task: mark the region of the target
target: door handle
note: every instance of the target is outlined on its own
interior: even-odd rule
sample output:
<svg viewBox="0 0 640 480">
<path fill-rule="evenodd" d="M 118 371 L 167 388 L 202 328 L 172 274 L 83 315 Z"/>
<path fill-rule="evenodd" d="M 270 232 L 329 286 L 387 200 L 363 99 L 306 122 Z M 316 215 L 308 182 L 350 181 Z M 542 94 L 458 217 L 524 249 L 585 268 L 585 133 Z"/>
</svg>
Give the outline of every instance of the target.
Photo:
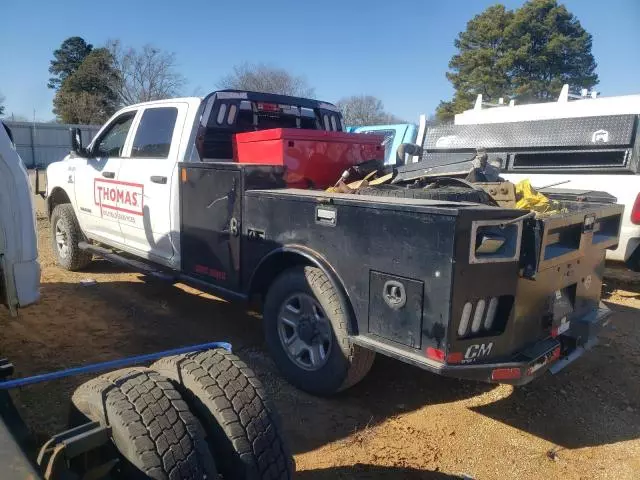
<svg viewBox="0 0 640 480">
<path fill-rule="evenodd" d="M 150 179 L 152 182 L 160 184 L 166 184 L 167 182 L 167 177 L 163 176 L 151 176 Z"/>
<path fill-rule="evenodd" d="M 115 178 L 115 172 L 103 171 L 102 174 L 103 177 L 111 179 Z"/>
</svg>

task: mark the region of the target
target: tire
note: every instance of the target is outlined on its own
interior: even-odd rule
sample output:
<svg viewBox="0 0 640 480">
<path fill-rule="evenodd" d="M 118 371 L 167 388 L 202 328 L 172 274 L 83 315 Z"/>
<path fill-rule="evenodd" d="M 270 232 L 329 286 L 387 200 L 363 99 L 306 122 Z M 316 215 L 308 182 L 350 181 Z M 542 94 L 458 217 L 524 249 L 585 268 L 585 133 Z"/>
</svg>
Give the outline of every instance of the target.
<svg viewBox="0 0 640 480">
<path fill-rule="evenodd" d="M 393 185 L 381 185 L 359 188 L 355 193 L 362 195 L 368 195 L 382 197 L 390 197 L 437 200 L 459 202 L 467 202 L 491 205 L 495 205 L 495 202 L 489 194 L 483 190 L 477 190 L 469 188 L 454 186 L 447 186 L 432 188 L 409 188 Z"/>
<path fill-rule="evenodd" d="M 51 217 L 52 239 L 52 248 L 58 265 L 67 270 L 74 271 L 80 270 L 86 267 L 91 261 L 92 255 L 80 249 L 78 245 L 80 241 L 84 241 L 84 235 L 81 230 L 73 209 L 72 204 L 59 204 L 53 210 Z M 61 248 L 58 243 L 60 239 L 59 235 L 63 235 L 66 249 Z"/>
<path fill-rule="evenodd" d="M 266 341 L 276 364 L 285 378 L 297 388 L 316 395 L 331 395 L 355 385 L 365 377 L 373 364 L 375 353 L 352 343 L 348 331 L 350 322 L 349 313 L 342 310 L 341 293 L 336 290 L 326 275 L 319 268 L 308 266 L 300 266 L 285 271 L 274 281 L 267 294 L 264 305 L 264 325 Z M 331 340 L 330 348 L 326 349 L 323 363 L 319 368 L 301 366 L 301 360 L 294 360 L 292 355 L 288 352 L 281 337 L 279 316 L 282 310 L 288 307 L 287 300 L 301 294 L 310 297 L 321 307 L 321 312 L 315 311 L 316 318 L 324 315 L 329 325 L 327 337 Z M 302 336 L 300 328 L 296 334 Z"/>
<path fill-rule="evenodd" d="M 72 404 L 77 413 L 88 419 L 110 427 L 113 442 L 124 459 L 120 472 L 123 478 L 130 479 L 180 480 L 185 479 L 214 479 L 218 477 L 215 464 L 207 446 L 202 427 L 168 379 L 151 370 L 142 368 L 132 368 L 114 372 L 95 378 L 77 388 L 72 398 Z"/>
<path fill-rule="evenodd" d="M 294 462 L 284 438 L 275 412 L 267 398 L 263 386 L 247 365 L 236 356 L 223 349 L 217 349 L 163 358 L 150 367 L 174 381 L 176 386 L 206 429 L 208 443 L 219 471 L 225 479 L 252 480 L 287 480 L 293 478 Z"/>
</svg>

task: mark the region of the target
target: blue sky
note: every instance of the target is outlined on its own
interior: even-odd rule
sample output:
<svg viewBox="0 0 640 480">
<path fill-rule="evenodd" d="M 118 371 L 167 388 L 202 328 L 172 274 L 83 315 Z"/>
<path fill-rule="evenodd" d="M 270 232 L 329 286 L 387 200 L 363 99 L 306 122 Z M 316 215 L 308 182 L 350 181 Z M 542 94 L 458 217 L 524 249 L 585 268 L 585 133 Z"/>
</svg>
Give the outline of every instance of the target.
<svg viewBox="0 0 640 480">
<path fill-rule="evenodd" d="M 448 61 L 454 52 L 453 41 L 469 19 L 496 1 L 486 0 L 270 0 L 238 0 L 234 1 L 196 0 L 180 2 L 161 0 L 111 0 L 107 2 L 64 0 L 4 0 L 0 20 L 0 91 L 5 97 L 6 112 L 32 117 L 47 120 L 53 117 L 51 102 L 54 92 L 46 87 L 52 51 L 67 37 L 78 35 L 98 47 L 108 39 L 119 38 L 125 45 L 138 46 L 148 43 L 176 53 L 180 71 L 189 79 L 184 94 L 203 93 L 214 90 L 220 77 L 229 72 L 233 65 L 248 61 L 274 64 L 306 77 L 320 99 L 331 101 L 353 94 L 372 94 L 382 99 L 388 111 L 414 122 L 419 113 L 432 113 L 441 99 L 449 99 L 453 91 L 445 77 Z M 598 63 L 599 91 L 606 95 L 640 93 L 640 0 L 565 0 L 565 4 L 593 36 L 593 52 Z M 523 0 L 502 1 L 508 8 L 517 8 Z"/>
</svg>

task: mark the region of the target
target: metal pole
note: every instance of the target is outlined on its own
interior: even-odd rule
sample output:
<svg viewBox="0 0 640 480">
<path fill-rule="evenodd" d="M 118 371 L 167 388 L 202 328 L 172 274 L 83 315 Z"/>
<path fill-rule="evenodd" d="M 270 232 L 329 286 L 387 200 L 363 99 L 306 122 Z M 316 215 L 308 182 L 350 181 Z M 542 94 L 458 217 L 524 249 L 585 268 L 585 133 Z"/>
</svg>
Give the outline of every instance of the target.
<svg viewBox="0 0 640 480">
<path fill-rule="evenodd" d="M 59 379 L 71 376 L 115 369 L 137 364 L 153 361 L 163 357 L 206 350 L 210 349 L 221 348 L 231 352 L 231 344 L 224 342 L 212 342 L 208 343 L 178 348 L 170 350 L 109 361 L 42 374 L 24 378 L 5 381 L 0 382 L 0 390 L 6 390 Z"/>
<path fill-rule="evenodd" d="M 35 151 L 35 122 L 31 124 L 30 131 L 31 149 L 32 155 L 32 159 L 33 163 L 30 168 L 37 168 L 36 158 Z"/>
</svg>

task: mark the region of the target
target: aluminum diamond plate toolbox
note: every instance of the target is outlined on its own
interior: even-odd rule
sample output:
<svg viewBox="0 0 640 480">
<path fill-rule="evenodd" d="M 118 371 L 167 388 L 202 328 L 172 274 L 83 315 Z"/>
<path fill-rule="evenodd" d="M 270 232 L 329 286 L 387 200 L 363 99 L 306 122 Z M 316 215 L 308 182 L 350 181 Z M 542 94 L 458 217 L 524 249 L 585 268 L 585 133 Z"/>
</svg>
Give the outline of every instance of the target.
<svg viewBox="0 0 640 480">
<path fill-rule="evenodd" d="M 616 147 L 633 145 L 638 115 L 613 115 L 609 116 L 570 118 L 490 124 L 458 125 L 448 125 L 431 128 L 427 132 L 424 144 L 425 151 L 444 150 L 473 150 L 477 148 L 494 149 L 520 149 L 564 147 Z"/>
</svg>

